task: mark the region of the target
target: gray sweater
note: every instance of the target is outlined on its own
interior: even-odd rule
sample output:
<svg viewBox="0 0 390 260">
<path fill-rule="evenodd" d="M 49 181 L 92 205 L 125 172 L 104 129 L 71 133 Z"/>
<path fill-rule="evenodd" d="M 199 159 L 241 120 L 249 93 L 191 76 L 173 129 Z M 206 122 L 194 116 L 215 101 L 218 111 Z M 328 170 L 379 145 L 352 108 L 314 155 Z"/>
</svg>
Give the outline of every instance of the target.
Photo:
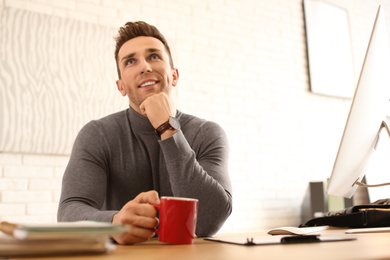
<svg viewBox="0 0 390 260">
<path fill-rule="evenodd" d="M 228 142 L 224 131 L 219 125 L 178 111 L 176 116 L 181 124 L 181 129 L 170 138 L 162 141 L 156 135 L 153 128 L 148 119 L 131 108 L 88 123 L 80 131 L 75 141 L 70 159 L 63 178 L 61 195 L 58 213 L 58 221 L 72 221 L 89 220 L 111 222 L 114 215 L 130 200 L 134 199 L 139 193 L 151 190 L 156 190 L 160 196 L 172 196 L 196 198 L 199 200 L 198 218 L 196 232 L 197 236 L 211 236 L 219 230 L 232 211 L 231 183 L 228 174 Z"/>
</svg>

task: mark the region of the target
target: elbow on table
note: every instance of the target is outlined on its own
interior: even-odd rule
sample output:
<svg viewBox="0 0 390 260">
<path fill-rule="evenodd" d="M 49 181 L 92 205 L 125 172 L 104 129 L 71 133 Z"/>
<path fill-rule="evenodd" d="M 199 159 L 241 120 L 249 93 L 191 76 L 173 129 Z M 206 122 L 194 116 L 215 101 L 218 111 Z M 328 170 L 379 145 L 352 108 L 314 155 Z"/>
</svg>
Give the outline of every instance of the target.
<svg viewBox="0 0 390 260">
<path fill-rule="evenodd" d="M 232 204 L 230 200 L 230 203 L 224 209 L 220 209 L 220 211 L 216 214 L 208 214 L 208 216 L 202 220 L 198 219 L 198 221 L 196 229 L 196 236 L 199 237 L 210 237 L 214 235 L 220 230 L 227 219 L 230 215 L 232 211 Z"/>
</svg>

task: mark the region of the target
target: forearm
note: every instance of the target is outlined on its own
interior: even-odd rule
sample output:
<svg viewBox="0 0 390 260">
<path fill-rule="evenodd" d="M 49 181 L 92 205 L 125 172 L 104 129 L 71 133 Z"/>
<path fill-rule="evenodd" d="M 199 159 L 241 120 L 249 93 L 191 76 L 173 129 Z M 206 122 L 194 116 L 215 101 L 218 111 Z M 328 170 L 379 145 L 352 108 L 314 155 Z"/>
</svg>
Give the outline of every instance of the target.
<svg viewBox="0 0 390 260">
<path fill-rule="evenodd" d="M 114 215 L 119 211 L 102 211 L 87 205 L 78 201 L 64 200 L 66 201 L 61 201 L 58 211 L 57 218 L 57 222 L 65 222 L 82 221 L 87 220 L 92 221 L 107 222 L 111 222 Z"/>
<path fill-rule="evenodd" d="M 167 140 L 163 147 L 164 157 L 166 161 L 172 190 L 174 196 L 198 198 L 199 202 L 198 218 L 196 234 L 199 236 L 210 236 L 214 234 L 218 231 L 230 214 L 232 210 L 232 198 L 230 192 L 230 183 L 227 171 L 227 162 L 226 147 L 222 147 L 218 144 L 205 155 L 197 160 L 195 153 L 186 140 L 181 131 L 178 131 L 171 139 Z"/>
<path fill-rule="evenodd" d="M 78 162 L 74 162 L 71 160 L 66 171 L 65 172 L 62 184 L 62 191 L 58 210 L 57 219 L 60 222 L 82 221 L 86 220 L 106 222 L 111 222 L 113 215 L 118 211 L 100 210 L 105 199 L 106 193 L 102 188 L 106 182 L 106 179 L 103 173 L 99 174 L 89 175 L 85 174 L 89 171 L 96 173 L 98 173 L 99 169 L 90 164 Z M 102 187 L 98 184 L 103 184 Z"/>
</svg>

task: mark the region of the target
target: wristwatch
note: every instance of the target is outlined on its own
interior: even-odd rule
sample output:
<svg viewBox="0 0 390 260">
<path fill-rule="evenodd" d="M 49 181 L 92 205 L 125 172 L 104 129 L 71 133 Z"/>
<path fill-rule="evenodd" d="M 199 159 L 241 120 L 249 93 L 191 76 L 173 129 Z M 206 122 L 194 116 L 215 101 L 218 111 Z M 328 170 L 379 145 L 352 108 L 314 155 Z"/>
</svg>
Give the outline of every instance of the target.
<svg viewBox="0 0 390 260">
<path fill-rule="evenodd" d="M 156 129 L 155 130 L 156 133 L 160 138 L 162 134 L 167 130 L 173 129 L 174 130 L 179 130 L 180 128 L 180 122 L 174 117 L 170 117 L 166 122 L 162 124 Z"/>
</svg>

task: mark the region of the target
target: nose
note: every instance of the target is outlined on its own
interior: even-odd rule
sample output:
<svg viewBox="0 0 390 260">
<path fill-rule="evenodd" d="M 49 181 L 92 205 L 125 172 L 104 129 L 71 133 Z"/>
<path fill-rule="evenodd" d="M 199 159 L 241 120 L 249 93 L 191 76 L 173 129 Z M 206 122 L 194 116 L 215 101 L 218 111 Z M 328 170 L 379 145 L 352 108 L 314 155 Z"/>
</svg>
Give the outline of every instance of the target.
<svg viewBox="0 0 390 260">
<path fill-rule="evenodd" d="M 149 62 L 147 60 L 143 59 L 140 65 L 140 74 L 142 74 L 146 72 L 151 72 L 152 70 L 152 69 Z"/>
</svg>

